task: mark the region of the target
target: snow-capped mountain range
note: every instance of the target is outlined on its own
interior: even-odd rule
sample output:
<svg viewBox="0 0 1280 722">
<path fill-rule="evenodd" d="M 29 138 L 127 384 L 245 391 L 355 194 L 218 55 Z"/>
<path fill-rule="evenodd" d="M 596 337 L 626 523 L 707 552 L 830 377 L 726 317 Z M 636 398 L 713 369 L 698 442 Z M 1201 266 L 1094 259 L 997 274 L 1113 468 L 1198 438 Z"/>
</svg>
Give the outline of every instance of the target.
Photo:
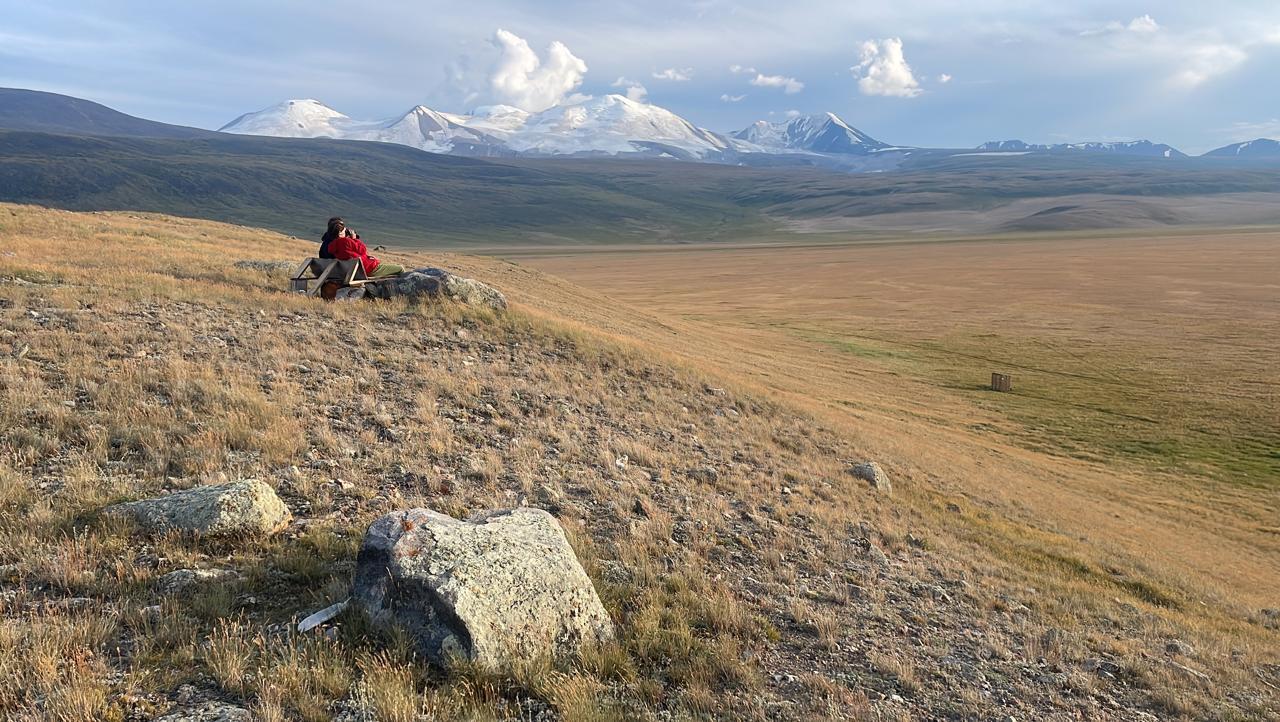
<svg viewBox="0 0 1280 722">
<path fill-rule="evenodd" d="M 924 149 L 888 144 L 868 135 L 831 113 L 799 116 L 776 122 L 760 120 L 737 132 L 719 133 L 701 128 L 667 109 L 616 94 L 595 97 L 533 113 L 505 105 L 483 106 L 467 114 L 444 113 L 420 105 L 397 117 L 372 121 L 354 119 L 314 99 L 291 100 L 241 116 L 222 128 L 221 132 L 254 135 L 375 141 L 402 144 L 430 152 L 472 156 L 592 157 L 596 156 L 672 157 L 681 159 L 768 165 L 797 162 L 851 170 L 888 170 Z M 926 151 L 959 155 L 1079 154 L 1184 159 L 1189 156 L 1168 145 L 1146 141 L 1031 144 L 1017 139 L 984 143 L 973 152 Z M 1280 153 L 1280 143 L 1261 139 L 1213 150 L 1207 156 L 1274 157 Z"/>
<path fill-rule="evenodd" d="M 442 113 L 419 105 L 400 117 L 377 121 L 356 120 L 315 100 L 292 100 L 242 116 L 220 129 L 224 132 L 253 135 L 383 141 L 407 145 L 431 152 L 489 156 L 555 156 L 634 155 L 666 156 L 694 160 L 725 160 L 745 154 L 832 154 L 863 155 L 893 148 L 846 124 L 833 114 L 799 117 L 776 123 L 762 121 L 729 136 L 697 127 L 669 110 L 618 95 L 606 95 L 533 113 L 502 105 L 480 107 L 468 114 Z"/>
<path fill-rule="evenodd" d="M 1081 152 L 1173 158 L 1186 158 L 1186 154 L 1166 144 L 1157 144 L 1147 140 L 1116 142 L 1094 142 L 1051 144 L 1029 144 L 1020 140 L 988 141 L 977 148 L 981 151 L 998 152 L 1041 152 L 1062 153 Z"/>
</svg>

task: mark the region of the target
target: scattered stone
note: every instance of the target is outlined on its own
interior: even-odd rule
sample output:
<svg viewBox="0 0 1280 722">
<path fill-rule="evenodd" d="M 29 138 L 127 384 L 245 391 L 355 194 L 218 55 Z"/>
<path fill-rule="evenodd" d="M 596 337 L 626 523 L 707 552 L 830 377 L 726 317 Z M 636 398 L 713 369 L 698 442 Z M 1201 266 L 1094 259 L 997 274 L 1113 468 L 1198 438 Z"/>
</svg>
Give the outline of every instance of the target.
<svg viewBox="0 0 1280 722">
<path fill-rule="evenodd" d="M 179 569 L 164 575 L 159 580 L 158 585 L 159 591 L 163 594 L 174 594 L 179 593 L 197 584 L 202 583 L 222 582 L 240 579 L 236 572 L 229 570 Z"/>
<path fill-rule="evenodd" d="M 960 506 L 954 503 L 948 503 L 946 506 L 946 510 L 951 513 L 961 513 L 961 509 Z"/>
<path fill-rule="evenodd" d="M 865 461 L 854 465 L 850 470 L 851 474 L 870 483 L 876 490 L 887 494 L 892 492 L 892 486 L 889 478 L 877 462 L 873 461 Z"/>
<path fill-rule="evenodd" d="M 207 536 L 266 536 L 285 529 L 291 517 L 290 512 L 271 487 L 257 480 L 244 480 L 217 485 L 202 486 L 160 497 L 114 505 L 106 511 L 129 517 L 149 532 L 158 533 L 175 530 Z"/>
<path fill-rule="evenodd" d="M 414 299 L 425 297 L 435 299 L 444 298 L 467 305 L 503 310 L 507 309 L 507 300 L 501 292 L 494 288 L 476 280 L 455 275 L 438 268 L 420 268 L 366 286 L 369 295 L 378 298 L 404 297 Z"/>
<path fill-rule="evenodd" d="M 714 467 L 709 465 L 697 468 L 689 472 L 689 477 L 693 480 L 711 484 L 716 483 L 719 479 L 719 471 Z"/>
<path fill-rule="evenodd" d="M 1165 646 L 1165 651 L 1172 656 L 1193 656 L 1195 653 L 1192 646 L 1180 640 L 1172 639 L 1167 642 Z"/>
<path fill-rule="evenodd" d="M 219 702 L 207 702 L 195 707 L 191 707 L 169 713 L 156 719 L 156 722 L 253 722 L 253 716 L 247 709 Z"/>
<path fill-rule="evenodd" d="M 424 508 L 389 513 L 374 522 L 368 530 L 358 556 L 352 596 L 376 624 L 396 626 L 408 633 L 424 657 L 439 664 L 456 654 L 489 668 L 502 669 L 519 662 L 535 660 L 548 653 L 559 658 L 575 655 L 584 645 L 611 639 L 615 629 L 590 580 L 576 558 L 558 522 L 544 510 L 524 507 L 478 514 L 465 522 Z"/>
<path fill-rule="evenodd" d="M 234 263 L 234 267 L 238 268 L 259 271 L 267 273 L 274 272 L 291 272 L 296 270 L 301 264 L 297 262 L 280 260 L 276 261 L 258 260 L 242 260 Z"/>
<path fill-rule="evenodd" d="M 890 561 L 888 557 L 880 547 L 868 539 L 861 539 L 861 544 L 864 556 L 879 567 L 886 568 L 890 565 Z"/>
</svg>

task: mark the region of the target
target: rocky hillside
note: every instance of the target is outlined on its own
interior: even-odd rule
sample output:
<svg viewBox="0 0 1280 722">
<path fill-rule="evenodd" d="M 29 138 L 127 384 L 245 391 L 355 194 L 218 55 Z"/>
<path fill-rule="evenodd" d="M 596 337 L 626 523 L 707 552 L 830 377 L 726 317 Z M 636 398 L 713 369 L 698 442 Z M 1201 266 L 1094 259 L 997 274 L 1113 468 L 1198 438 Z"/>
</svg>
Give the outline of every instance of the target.
<svg viewBox="0 0 1280 722">
<path fill-rule="evenodd" d="M 508 291 L 515 302 L 506 313 L 399 301 L 328 304 L 285 294 L 286 271 L 237 268 L 237 259 L 290 260 L 309 255 L 311 244 L 249 228 L 157 216 L 69 213 L 0 205 L 0 600 L 0 710 L 7 719 L 115 720 L 720 719 L 1278 719 L 1280 615 L 1268 610 L 1247 621 L 1209 621 L 1178 591 L 1070 567 L 1070 557 L 997 558 L 981 546 L 981 530 L 1015 524 L 958 500 L 936 509 L 927 488 L 931 472 L 907 458 L 877 458 L 888 480 L 878 486 L 854 471 L 867 456 L 845 433 L 731 377 L 685 364 L 628 333 L 663 322 L 619 307 L 605 326 L 552 314 L 530 298 L 601 309 L 603 300 L 526 269 L 487 259 L 432 256 L 429 264 L 461 268 Z M 359 543 L 370 521 L 390 511 L 425 507 L 457 517 L 525 505 L 547 510 L 563 525 L 617 628 L 617 639 L 567 664 L 529 664 L 498 673 L 461 663 L 441 670 L 416 657 L 402 638 L 373 630 L 354 615 L 309 633 L 295 631 L 298 619 L 348 596 Z M 114 503 L 240 478 L 257 479 L 276 489 L 293 521 L 275 535 L 224 539 L 151 534 L 103 509 Z M 423 258 L 389 253 L 396 262 L 427 266 Z"/>
</svg>

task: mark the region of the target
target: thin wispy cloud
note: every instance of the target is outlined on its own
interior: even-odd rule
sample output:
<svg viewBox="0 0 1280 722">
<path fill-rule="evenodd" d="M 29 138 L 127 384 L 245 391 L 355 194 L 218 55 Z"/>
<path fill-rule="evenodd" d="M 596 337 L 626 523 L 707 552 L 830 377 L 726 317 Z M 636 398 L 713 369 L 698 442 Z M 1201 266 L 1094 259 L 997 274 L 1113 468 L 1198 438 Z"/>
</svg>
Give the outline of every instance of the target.
<svg viewBox="0 0 1280 722">
<path fill-rule="evenodd" d="M 753 86 L 769 88 L 781 88 L 785 94 L 795 94 L 800 92 L 806 87 L 804 83 L 794 78 L 780 75 L 766 75 L 758 72 L 749 82 Z"/>
<path fill-rule="evenodd" d="M 665 80 L 677 82 L 687 82 L 693 79 L 693 68 L 678 69 L 674 68 L 667 68 L 667 69 L 655 72 L 651 75 L 654 79 Z"/>
<path fill-rule="evenodd" d="M 1170 81 L 1176 86 L 1191 89 L 1202 85 L 1214 78 L 1233 70 L 1246 61 L 1248 55 L 1245 50 L 1237 46 L 1225 44 L 1196 46 L 1189 50 L 1181 68 Z"/>
<path fill-rule="evenodd" d="M 1144 14 L 1127 22 L 1111 21 L 1099 27 L 1091 28 L 1081 31 L 1080 35 L 1086 37 L 1122 33 L 1130 33 L 1142 35 L 1158 33 L 1161 29 L 1159 23 L 1149 14 Z"/>
</svg>

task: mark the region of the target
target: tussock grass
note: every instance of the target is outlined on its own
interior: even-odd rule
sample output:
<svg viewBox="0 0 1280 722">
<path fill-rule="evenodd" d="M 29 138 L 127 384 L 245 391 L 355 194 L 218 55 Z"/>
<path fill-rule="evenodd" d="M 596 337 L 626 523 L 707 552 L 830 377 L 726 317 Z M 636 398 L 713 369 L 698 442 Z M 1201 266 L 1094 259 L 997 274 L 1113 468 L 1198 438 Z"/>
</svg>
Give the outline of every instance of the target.
<svg viewBox="0 0 1280 722">
<path fill-rule="evenodd" d="M 325 720 L 346 709 L 385 719 L 527 718 L 546 708 L 566 719 L 769 718 L 783 701 L 798 703 L 801 717 L 891 718 L 908 714 L 872 694 L 892 691 L 927 705 L 949 693 L 942 663 L 885 633 L 956 616 L 972 626 L 1018 617 L 983 637 L 998 662 L 1048 658 L 1065 669 L 1063 690 L 1126 695 L 1126 703 L 1163 710 L 1234 710 L 1213 700 L 1218 688 L 1260 690 L 1244 669 L 1274 663 L 1275 632 L 1201 605 L 1207 595 L 1193 583 L 1132 565 L 1112 574 L 1113 558 L 1061 546 L 1061 535 L 985 512 L 949 513 L 950 488 L 912 483 L 931 472 L 888 464 L 903 485 L 889 502 L 846 473 L 848 461 L 866 456 L 854 433 L 834 432 L 815 410 L 650 344 L 651 323 L 619 312 L 607 327 L 588 314 L 520 302 L 530 288 L 581 310 L 588 301 L 511 265 L 460 258 L 446 259 L 509 290 L 517 303 L 504 315 L 430 304 L 323 304 L 283 294 L 284 275 L 243 272 L 230 265 L 238 257 L 302 257 L 312 247 L 250 229 L 132 214 L 79 215 L 0 205 L 0 252 L 0 276 L 32 282 L 0 284 L 0 579 L 0 717 L 110 719 L 171 709 L 189 684 L 196 699 L 228 699 L 266 720 Z M 572 660 L 494 672 L 461 664 L 437 671 L 414 659 L 408 640 L 369 629 L 355 614 L 344 617 L 333 633 L 299 636 L 289 630 L 298 616 L 344 598 L 361 533 L 370 520 L 393 508 L 422 505 L 459 516 L 523 503 L 549 508 L 560 518 L 619 629 L 619 639 Z M 126 524 L 99 515 L 107 503 L 238 477 L 262 478 L 275 486 L 302 522 L 271 541 L 229 543 L 139 535 Z M 1176 633 L 1192 640 L 1215 687 L 1138 664 Z M 160 596 L 156 581 L 168 570 L 197 567 L 233 569 L 241 580 Z M 1119 659 L 1129 671 L 1118 688 L 1075 668 L 1090 654 Z M 891 567 L 879 567 L 862 554 L 862 538 L 892 557 Z M 997 709 L 987 698 L 961 700 L 967 714 L 981 716 Z M 864 648 L 862 625 L 879 625 L 886 647 Z M 1066 629 L 1053 645 L 1043 643 L 1048 626 Z M 1115 608 L 1117 595 L 1141 614 Z M 127 269 L 111 259 L 139 258 Z"/>
</svg>

